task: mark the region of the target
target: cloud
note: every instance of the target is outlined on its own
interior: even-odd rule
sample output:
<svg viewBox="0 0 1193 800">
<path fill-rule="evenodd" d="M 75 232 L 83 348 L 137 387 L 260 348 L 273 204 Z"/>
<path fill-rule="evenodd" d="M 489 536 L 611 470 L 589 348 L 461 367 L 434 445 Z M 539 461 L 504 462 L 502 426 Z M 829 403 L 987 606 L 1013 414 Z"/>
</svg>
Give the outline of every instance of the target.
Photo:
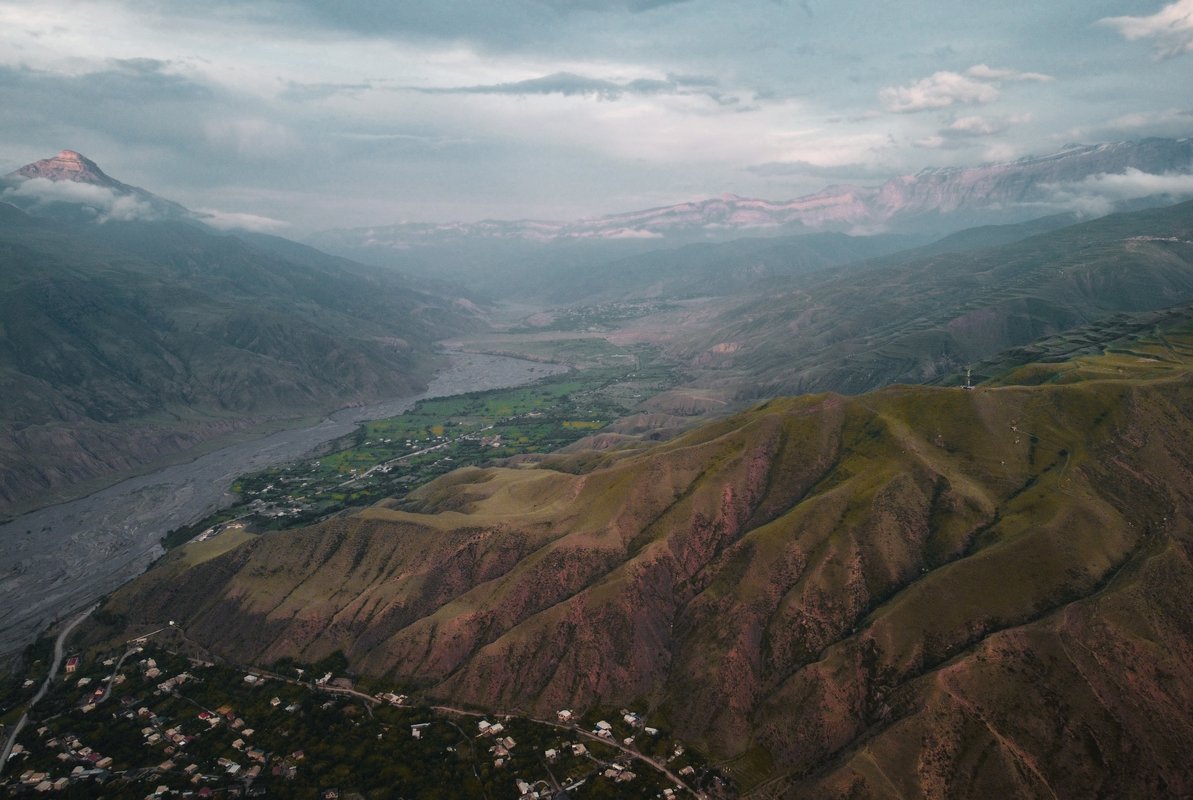
<svg viewBox="0 0 1193 800">
<path fill-rule="evenodd" d="M 770 162 L 748 166 L 747 172 L 764 177 L 784 177 L 791 176 L 810 177 L 831 180 L 866 180 L 885 179 L 891 176 L 892 170 L 885 166 L 856 163 L 833 165 L 823 165 L 801 160 L 780 162 Z"/>
<path fill-rule="evenodd" d="M 560 11 L 566 13 L 581 10 L 603 12 L 625 10 L 635 14 L 651 11 L 661 7 L 689 2 L 691 0 L 548 0 L 550 5 Z"/>
<path fill-rule="evenodd" d="M 1051 76 L 1038 73 L 993 68 L 983 63 L 969 68 L 964 73 L 941 71 L 907 86 L 884 88 L 878 93 L 885 109 L 897 113 L 911 113 L 948 107 L 957 104 L 988 104 L 1000 97 L 1000 81 L 1019 81 L 1046 82 L 1052 80 Z"/>
<path fill-rule="evenodd" d="M 1173 200 L 1193 195 L 1193 173 L 1147 173 L 1131 167 L 1121 173 L 1103 173 L 1087 177 L 1080 182 L 1047 185 L 1042 188 L 1050 194 L 1048 204 L 1089 214 L 1102 215 L 1113 211 L 1115 203 L 1144 197 L 1165 196 Z"/>
<path fill-rule="evenodd" d="M 584 76 L 568 72 L 556 72 L 541 77 L 513 82 L 453 87 L 411 87 L 415 91 L 427 94 L 511 95 L 518 96 L 537 95 L 592 96 L 612 101 L 626 95 L 658 95 L 662 94 L 707 96 L 722 104 L 738 103 L 738 98 L 729 97 L 715 89 L 717 83 L 714 78 L 700 76 L 668 75 L 665 79 L 639 78 L 621 82 Z"/>
<path fill-rule="evenodd" d="M 243 159 L 284 159 L 301 148 L 298 136 L 286 125 L 259 116 L 227 119 L 213 119 L 206 122 L 203 129 L 208 141 L 218 149 L 227 152 L 234 152 Z"/>
<path fill-rule="evenodd" d="M 813 192 L 830 182 L 853 183 L 918 170 L 928 159 L 938 166 L 962 166 L 993 143 L 1033 152 L 1051 144 L 1153 135 L 1188 136 L 1190 117 L 1154 117 L 1160 109 L 1190 107 L 1178 72 L 1188 59 L 1151 62 L 1151 38 L 1125 44 L 1115 28 L 1087 24 L 1100 16 L 1078 0 L 1005 6 L 988 4 L 950 15 L 940 3 L 877 4 L 860 19 L 855 8 L 812 0 L 773 0 L 735 5 L 662 0 L 455 0 L 451 3 L 306 0 L 86 0 L 0 0 L 0 106 L 21 112 L 0 116 L 6 170 L 66 148 L 84 151 L 112 174 L 194 207 L 233 208 L 312 227 L 410 219 L 548 218 L 610 212 L 698 195 Z M 1145 15 L 1173 0 L 1137 0 L 1112 13 Z M 1069 135 L 1120 115 L 1124 133 Z M 1030 110 L 1037 116 L 1030 126 L 1006 129 L 1004 116 Z M 1048 92 L 1045 73 L 1065 76 L 1065 92 Z"/>
<path fill-rule="evenodd" d="M 83 206 L 93 214 L 97 222 L 149 220 L 160 219 L 161 215 L 146 201 L 134 195 L 119 193 L 109 188 L 92 184 L 67 181 L 54 181 L 44 178 L 30 178 L 0 194 L 0 199 L 22 205 L 31 203 L 35 208 L 42 208 L 61 203 Z"/>
<path fill-rule="evenodd" d="M 603 235 L 602 238 L 609 239 L 625 240 L 646 239 L 660 239 L 665 237 L 661 233 L 645 230 L 623 228 Z"/>
<path fill-rule="evenodd" d="M 111 66 L 124 71 L 144 75 L 165 74 L 167 70 L 173 66 L 173 62 L 165 60 L 145 57 L 138 57 L 134 58 L 115 58 L 108 60 Z"/>
<path fill-rule="evenodd" d="M 246 213 L 224 212 L 213 209 L 198 209 L 195 213 L 196 218 L 211 227 L 221 230 L 241 230 L 253 232 L 266 233 L 281 231 L 290 227 L 289 223 L 264 216 Z"/>
<path fill-rule="evenodd" d="M 1075 127 L 1056 134 L 1053 138 L 1064 142 L 1117 140 L 1124 138 L 1156 137 L 1169 138 L 1181 138 L 1188 135 L 1193 125 L 1193 109 L 1170 108 L 1158 111 L 1139 111 L 1122 114 L 1108 121 L 1086 126 Z"/>
<path fill-rule="evenodd" d="M 465 137 L 449 137 L 400 132 L 346 131 L 330 132 L 329 136 L 343 141 L 368 145 L 402 144 L 437 149 L 455 145 L 462 145 L 471 143 L 472 139 Z"/>
<path fill-rule="evenodd" d="M 887 111 L 898 113 L 910 113 L 948 107 L 957 103 L 982 104 L 993 102 L 999 95 L 999 91 L 995 86 L 955 72 L 941 71 L 908 86 L 883 88 L 878 95 Z"/>
<path fill-rule="evenodd" d="M 1110 122 L 1109 126 L 1117 129 L 1130 130 L 1149 129 L 1159 125 L 1165 125 L 1169 123 L 1178 123 L 1184 130 L 1193 124 L 1193 109 L 1169 109 L 1164 111 L 1152 112 L 1138 112 L 1121 115 Z"/>
<path fill-rule="evenodd" d="M 287 81 L 284 89 L 278 97 L 285 100 L 302 103 L 322 100 L 336 96 L 357 97 L 360 93 L 369 91 L 375 88 L 373 84 L 368 82 L 342 83 L 325 82 L 321 83 L 305 83 L 294 81 Z"/>
<path fill-rule="evenodd" d="M 1010 124 L 1005 118 L 997 118 L 977 116 L 965 116 L 957 119 L 943 130 L 941 134 L 954 136 L 973 137 L 990 136 L 1006 130 Z"/>
<path fill-rule="evenodd" d="M 987 116 L 973 115 L 958 118 L 938 132 L 942 137 L 955 138 L 974 138 L 992 136 L 1006 131 L 1016 125 L 1030 121 L 1032 117 L 1028 114 L 1010 116 Z"/>
<path fill-rule="evenodd" d="M 1193 0 L 1178 0 L 1165 6 L 1158 12 L 1149 16 L 1133 17 L 1129 16 L 1109 17 L 1099 20 L 1098 24 L 1115 28 L 1129 41 L 1150 39 L 1157 57 L 1162 59 L 1193 52 Z"/>
<path fill-rule="evenodd" d="M 212 0 L 181 4 L 173 0 L 116 0 L 166 21 L 185 19 L 191 27 L 248 29 L 259 28 L 275 36 L 281 31 L 313 39 L 326 39 L 329 33 L 371 39 L 399 39 L 407 42 L 432 40 L 473 42 L 487 50 L 520 50 L 527 46 L 548 47 L 563 40 L 572 30 L 642 25 L 657 15 L 666 20 L 684 13 L 678 10 L 691 0 L 459 0 L 446 3 L 427 0 L 334 2 L 327 0 Z"/>
<path fill-rule="evenodd" d="M 992 68 L 985 64 L 979 64 L 967 69 L 965 74 L 970 77 L 981 80 L 988 81 L 1010 80 L 1017 81 L 1049 82 L 1055 79 L 1051 76 L 1034 72 L 1021 72 L 1017 70 Z"/>
</svg>

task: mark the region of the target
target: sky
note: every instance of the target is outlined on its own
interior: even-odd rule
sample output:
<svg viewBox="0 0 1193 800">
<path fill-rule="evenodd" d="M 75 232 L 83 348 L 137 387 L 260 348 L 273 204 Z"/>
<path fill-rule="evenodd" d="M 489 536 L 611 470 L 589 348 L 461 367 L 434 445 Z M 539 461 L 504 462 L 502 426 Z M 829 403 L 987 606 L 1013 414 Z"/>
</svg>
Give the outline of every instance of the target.
<svg viewBox="0 0 1193 800">
<path fill-rule="evenodd" d="M 731 193 L 781 201 L 839 183 L 874 184 L 928 167 L 970 165 L 1051 152 L 1068 144 L 1193 134 L 1193 0 L 1053 0 L 850 2 L 823 0 L 211 0 L 0 0 L 0 174 L 69 148 L 90 157 L 112 176 L 188 206 L 289 233 L 400 222 L 530 218 L 567 220 Z"/>
</svg>

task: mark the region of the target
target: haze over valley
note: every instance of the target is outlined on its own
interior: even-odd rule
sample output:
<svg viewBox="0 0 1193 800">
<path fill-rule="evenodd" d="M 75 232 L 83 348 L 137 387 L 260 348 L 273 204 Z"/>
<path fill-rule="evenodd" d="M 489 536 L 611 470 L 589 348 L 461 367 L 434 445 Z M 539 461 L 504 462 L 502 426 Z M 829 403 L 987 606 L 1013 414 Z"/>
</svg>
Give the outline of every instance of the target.
<svg viewBox="0 0 1193 800">
<path fill-rule="evenodd" d="M 863 13 L 810 0 L 730 8 L 711 0 L 409 4 L 77 2 L 0 3 L 0 101 L 21 113 L 0 123 L 0 598 L 9 610 L 0 626 L 0 780 L 6 793 L 83 797 L 670 798 L 1183 797 L 1193 793 L 1193 395 L 1193 118 L 1185 80 L 1193 50 L 1193 1 L 1129 0 L 957 10 L 929 1 Z"/>
</svg>

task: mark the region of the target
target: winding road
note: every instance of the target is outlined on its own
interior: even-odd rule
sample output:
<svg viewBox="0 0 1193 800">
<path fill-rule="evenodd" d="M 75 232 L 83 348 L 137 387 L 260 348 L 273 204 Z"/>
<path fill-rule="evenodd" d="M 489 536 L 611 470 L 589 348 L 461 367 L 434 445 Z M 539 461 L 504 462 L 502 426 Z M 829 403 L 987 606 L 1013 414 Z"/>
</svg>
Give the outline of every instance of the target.
<svg viewBox="0 0 1193 800">
<path fill-rule="evenodd" d="M 95 603 L 68 623 L 59 634 L 55 642 L 53 658 L 47 676 L 40 689 L 28 703 L 25 711 L 17 723 L 5 744 L 3 752 L 0 756 L 0 774 L 2 776 L 17 738 L 28 721 L 28 713 L 47 693 L 57 672 L 63 656 L 65 641 L 73 629 L 83 622 L 100 604 Z"/>
</svg>

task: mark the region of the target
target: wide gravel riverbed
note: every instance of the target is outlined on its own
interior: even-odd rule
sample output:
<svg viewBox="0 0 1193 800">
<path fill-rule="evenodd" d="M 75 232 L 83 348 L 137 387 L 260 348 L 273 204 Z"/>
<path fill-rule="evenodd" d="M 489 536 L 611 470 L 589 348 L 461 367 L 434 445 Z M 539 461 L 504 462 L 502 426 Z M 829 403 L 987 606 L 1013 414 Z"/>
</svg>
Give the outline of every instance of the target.
<svg viewBox="0 0 1193 800">
<path fill-rule="evenodd" d="M 306 456 L 317 446 L 351 432 L 361 422 L 395 416 L 411 408 L 418 400 L 528 384 L 565 369 L 559 366 L 497 356 L 452 353 L 450 366 L 436 376 L 425 394 L 339 411 L 315 426 L 278 432 L 255 440 L 238 443 L 195 459 L 127 480 L 86 497 L 33 511 L 0 527 L 0 650 L 0 657 L 20 650 L 56 619 L 86 605 L 141 573 L 161 552 L 159 540 L 168 530 L 197 521 L 231 502 L 228 488 L 238 476 Z"/>
</svg>

